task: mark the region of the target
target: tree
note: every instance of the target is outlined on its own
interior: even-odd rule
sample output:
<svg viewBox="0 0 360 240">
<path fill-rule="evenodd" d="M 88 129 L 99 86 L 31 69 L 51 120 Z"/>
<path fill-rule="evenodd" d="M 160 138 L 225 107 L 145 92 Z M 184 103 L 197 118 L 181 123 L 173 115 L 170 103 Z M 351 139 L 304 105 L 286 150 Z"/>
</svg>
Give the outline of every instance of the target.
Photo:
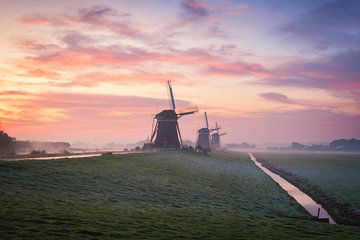
<svg viewBox="0 0 360 240">
<path fill-rule="evenodd" d="M 0 131 L 0 154 L 5 154 L 13 151 L 14 147 L 15 138 L 10 137 L 8 134 L 3 131 Z"/>
<path fill-rule="evenodd" d="M 330 148 L 335 150 L 339 150 L 356 151 L 360 151 L 360 140 L 356 139 L 339 139 L 332 141 L 329 145 Z"/>
</svg>

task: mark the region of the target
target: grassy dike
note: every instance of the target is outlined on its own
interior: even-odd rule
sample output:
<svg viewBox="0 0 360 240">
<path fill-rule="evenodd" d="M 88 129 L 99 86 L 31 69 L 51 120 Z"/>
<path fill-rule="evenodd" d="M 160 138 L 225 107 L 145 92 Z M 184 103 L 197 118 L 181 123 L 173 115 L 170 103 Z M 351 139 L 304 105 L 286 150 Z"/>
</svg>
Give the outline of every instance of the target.
<svg viewBox="0 0 360 240">
<path fill-rule="evenodd" d="M 41 161 L 0 162 L 0 238 L 7 239 L 120 239 L 267 239 L 360 239 L 360 231 L 358 227 L 331 225 L 314 221 L 307 213 L 274 182 L 251 162 L 247 154 L 239 153 L 212 153 L 210 157 L 180 152 L 161 152 L 97 157 L 93 158 Z"/>
<path fill-rule="evenodd" d="M 360 192 L 359 188 L 360 186 L 360 155 L 352 154 L 320 154 L 298 153 L 257 153 L 256 156 L 258 161 L 260 162 L 270 170 L 278 174 L 299 188 L 313 198 L 317 202 L 321 204 L 335 219 L 337 223 L 360 226 L 360 209 L 359 211 Z"/>
</svg>

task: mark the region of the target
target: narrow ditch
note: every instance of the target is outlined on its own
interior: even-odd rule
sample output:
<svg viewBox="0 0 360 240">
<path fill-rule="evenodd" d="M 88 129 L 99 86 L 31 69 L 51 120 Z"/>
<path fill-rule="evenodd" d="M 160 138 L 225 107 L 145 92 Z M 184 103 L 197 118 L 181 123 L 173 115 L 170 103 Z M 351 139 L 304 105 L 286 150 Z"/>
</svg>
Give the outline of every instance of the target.
<svg viewBox="0 0 360 240">
<path fill-rule="evenodd" d="M 311 215 L 317 218 L 326 220 L 327 219 L 330 224 L 337 224 L 334 220 L 329 214 L 321 205 L 316 202 L 309 196 L 303 192 L 298 188 L 292 184 L 290 183 L 279 175 L 274 173 L 265 167 L 259 162 L 256 159 L 251 153 L 248 153 L 251 159 L 255 164 L 257 166 L 269 176 L 276 182 L 293 198 Z"/>
</svg>

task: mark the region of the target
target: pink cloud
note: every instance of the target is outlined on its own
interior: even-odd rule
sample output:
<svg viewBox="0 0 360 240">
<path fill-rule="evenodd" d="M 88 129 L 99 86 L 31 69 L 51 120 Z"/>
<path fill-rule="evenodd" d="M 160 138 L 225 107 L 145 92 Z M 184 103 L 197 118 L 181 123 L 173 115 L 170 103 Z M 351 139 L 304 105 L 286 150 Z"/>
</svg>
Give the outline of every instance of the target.
<svg viewBox="0 0 360 240">
<path fill-rule="evenodd" d="M 288 98 L 286 95 L 279 93 L 271 92 L 267 92 L 269 93 L 264 93 L 260 94 L 261 97 L 265 99 L 277 102 L 289 104 L 298 104 L 297 102 L 293 100 Z"/>
<path fill-rule="evenodd" d="M 258 77 L 262 77 L 267 76 L 268 72 L 262 65 L 254 63 L 247 63 L 243 62 L 229 63 L 225 62 L 221 63 L 214 62 L 216 63 L 210 63 L 206 71 L 206 73 L 211 74 L 218 75 L 226 77 L 232 77 L 249 75 L 253 75 Z"/>
<path fill-rule="evenodd" d="M 32 15 L 25 15 L 17 19 L 18 22 L 23 24 L 38 25 L 58 25 L 54 23 L 57 22 L 52 18 L 47 17 L 49 16 L 37 14 L 35 15 L 36 14 Z"/>
<path fill-rule="evenodd" d="M 22 24 L 35 25 L 47 25 L 55 27 L 72 27 L 73 29 L 77 29 L 83 27 L 88 26 L 92 28 L 105 29 L 110 31 L 127 37 L 136 38 L 145 37 L 145 33 L 141 30 L 137 28 L 135 24 L 131 22 L 128 18 L 131 15 L 128 13 L 121 13 L 116 10 L 109 7 L 103 6 L 98 5 L 87 8 L 80 8 L 76 14 L 67 13 L 63 14 L 53 14 L 49 15 L 45 14 L 31 14 L 25 15 L 17 19 L 18 22 Z"/>
<path fill-rule="evenodd" d="M 36 65 L 47 66 L 49 70 L 53 71 L 77 68 L 105 66 L 138 66 L 144 63 L 155 62 L 159 62 L 170 63 L 179 65 L 196 66 L 200 69 L 203 69 L 202 73 L 214 75 L 220 75 L 228 77 L 251 75 L 262 77 L 267 73 L 266 69 L 260 64 L 243 62 L 229 62 L 221 56 L 223 52 L 228 50 L 222 49 L 218 53 L 212 49 L 192 49 L 184 50 L 168 49 L 162 52 L 158 51 L 151 51 L 139 48 L 132 47 L 110 46 L 99 47 L 93 46 L 89 46 L 86 42 L 91 41 L 82 36 L 72 34 L 70 38 L 65 36 L 64 40 L 69 45 L 66 47 L 55 47 L 51 44 L 42 44 L 30 42 L 24 42 L 25 46 L 29 46 L 39 50 L 24 59 L 19 60 L 19 64 L 26 66 L 31 66 Z"/>
<path fill-rule="evenodd" d="M 18 18 L 17 21 L 18 22 L 22 24 L 31 25 L 46 25 L 54 27 L 63 27 L 68 26 L 66 27 L 73 26 L 73 27 L 77 26 L 77 24 L 76 20 L 71 17 L 66 15 L 54 14 L 50 15 L 44 14 L 28 14 Z"/>
<path fill-rule="evenodd" d="M 155 60 L 160 58 L 161 54 L 148 52 L 142 49 L 130 48 L 122 48 L 114 46 L 106 47 L 88 47 L 73 46 L 66 48 L 58 48 L 61 50 L 53 51 L 41 51 L 20 61 L 20 63 L 28 65 L 37 65 L 39 64 L 48 66 L 54 68 L 58 68 L 62 69 L 67 68 L 73 68 L 97 66 L 101 65 L 106 66 L 112 66 L 131 65 L 138 64 L 142 62 L 154 59 Z"/>
</svg>

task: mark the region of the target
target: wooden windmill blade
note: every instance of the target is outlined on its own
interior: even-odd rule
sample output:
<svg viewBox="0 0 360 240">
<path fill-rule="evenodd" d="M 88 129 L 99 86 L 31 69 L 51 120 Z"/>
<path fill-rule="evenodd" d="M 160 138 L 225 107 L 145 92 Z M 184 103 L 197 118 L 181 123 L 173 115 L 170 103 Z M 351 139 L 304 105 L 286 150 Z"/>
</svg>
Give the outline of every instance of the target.
<svg viewBox="0 0 360 240">
<path fill-rule="evenodd" d="M 183 116 L 188 115 L 194 114 L 199 112 L 199 110 L 197 106 L 193 106 L 191 107 L 187 107 L 182 109 L 177 112 L 177 114 L 179 118 Z"/>
<path fill-rule="evenodd" d="M 158 127 L 158 123 L 157 121 L 154 128 L 152 125 L 152 132 L 150 140 L 150 143 L 153 143 L 154 138 L 157 132 Z M 154 121 L 155 117 L 154 119 L 153 117 L 153 123 Z"/>
<path fill-rule="evenodd" d="M 220 134 L 220 132 L 219 132 L 221 128 L 222 127 L 217 125 L 219 124 L 216 122 L 217 133 Z"/>
<path fill-rule="evenodd" d="M 219 132 L 219 131 L 221 128 L 221 126 L 218 126 L 217 121 L 215 124 L 215 127 L 210 129 L 211 132 L 216 131 L 217 131 L 218 134 Z"/>
<path fill-rule="evenodd" d="M 209 125 L 208 120 L 207 112 L 204 113 L 205 117 L 206 128 L 209 129 Z"/>
<path fill-rule="evenodd" d="M 178 113 L 178 116 L 181 117 L 186 115 L 190 115 L 198 112 L 198 110 L 195 110 L 191 111 Z"/>
<path fill-rule="evenodd" d="M 181 134 L 178 122 L 176 122 L 176 125 L 179 138 L 180 142 L 180 147 L 183 147 L 183 143 Z"/>
<path fill-rule="evenodd" d="M 170 80 L 168 80 L 168 86 L 169 90 L 170 98 L 172 109 L 173 110 L 175 111 L 176 108 L 174 96 L 172 88 L 172 85 Z"/>
</svg>

